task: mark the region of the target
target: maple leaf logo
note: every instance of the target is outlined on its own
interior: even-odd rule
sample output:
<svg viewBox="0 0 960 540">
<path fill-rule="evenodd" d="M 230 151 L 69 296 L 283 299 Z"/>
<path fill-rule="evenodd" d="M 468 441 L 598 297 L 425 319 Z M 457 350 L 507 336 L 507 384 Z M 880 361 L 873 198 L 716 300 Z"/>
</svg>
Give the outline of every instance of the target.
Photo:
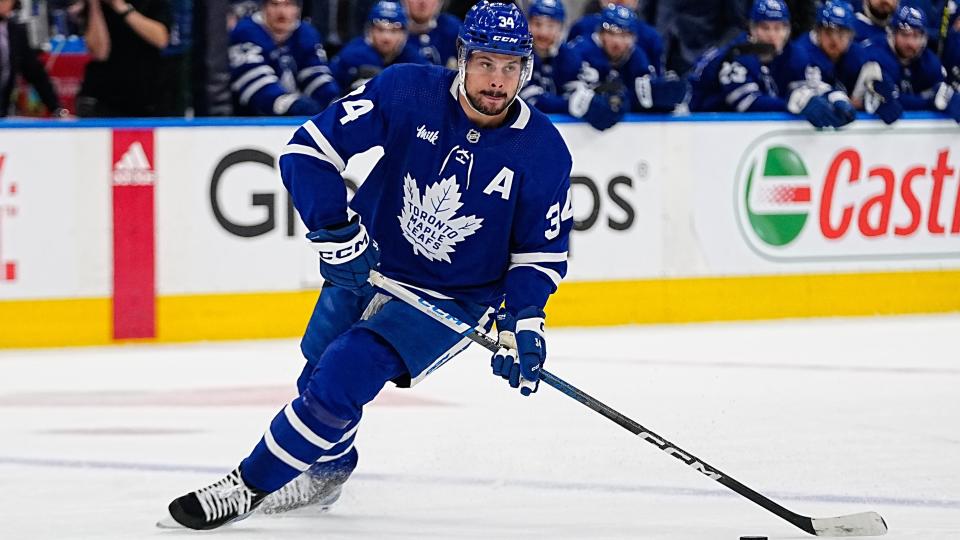
<svg viewBox="0 0 960 540">
<path fill-rule="evenodd" d="M 454 246 L 481 228 L 483 220 L 474 215 L 455 217 L 456 212 L 462 207 L 460 190 L 455 176 L 451 176 L 426 188 L 422 198 L 416 180 L 407 174 L 404 179 L 404 206 L 399 218 L 404 237 L 412 244 L 414 253 L 421 255 L 432 261 L 451 262 L 450 254 L 456 251 Z"/>
</svg>

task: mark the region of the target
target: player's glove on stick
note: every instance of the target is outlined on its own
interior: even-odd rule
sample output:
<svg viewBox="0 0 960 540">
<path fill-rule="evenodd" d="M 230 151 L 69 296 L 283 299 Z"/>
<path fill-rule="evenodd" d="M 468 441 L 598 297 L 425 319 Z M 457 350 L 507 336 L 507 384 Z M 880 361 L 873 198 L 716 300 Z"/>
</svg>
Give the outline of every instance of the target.
<svg viewBox="0 0 960 540">
<path fill-rule="evenodd" d="M 379 249 L 376 243 L 369 237 L 365 228 L 360 222 L 359 216 L 354 216 L 347 224 L 315 231 L 307 234 L 313 248 L 319 253 L 320 272 L 324 279 L 334 284 L 350 290 L 359 295 L 365 294 L 372 291 L 372 287 L 367 281 L 370 270 L 376 267 L 379 261 Z"/>
<path fill-rule="evenodd" d="M 865 107 L 868 112 L 872 112 L 878 115 L 885 124 L 893 124 L 902 116 L 903 108 L 899 100 L 899 93 L 893 83 L 887 80 L 881 78 L 868 83 L 868 87 L 869 91 L 865 97 Z"/>
<path fill-rule="evenodd" d="M 811 124 L 817 128 L 832 127 L 840 125 L 840 121 L 834 112 L 833 107 L 826 98 L 817 94 L 815 89 L 808 87 L 801 87 L 792 92 L 788 101 L 787 107 L 790 112 L 803 116 Z"/>
<path fill-rule="evenodd" d="M 511 387 L 520 389 L 521 395 L 528 396 L 538 390 L 540 372 L 546 357 L 546 346 L 544 334 L 544 312 L 538 307 L 528 307 L 519 311 L 515 316 L 502 307 L 497 315 L 497 325 L 500 343 L 502 347 L 493 357 L 491 363 L 493 373 L 508 381 Z"/>
<path fill-rule="evenodd" d="M 941 83 L 935 98 L 934 103 L 936 108 L 944 112 L 958 123 L 960 123 L 960 93 L 957 93 L 955 89 L 946 83 Z"/>
<path fill-rule="evenodd" d="M 856 110 L 846 95 L 841 91 L 834 91 L 827 95 L 827 99 L 832 105 L 834 114 L 838 123 L 833 127 L 840 127 L 852 123 L 856 118 Z"/>
<path fill-rule="evenodd" d="M 674 74 L 662 77 L 654 77 L 647 75 L 637 78 L 635 83 L 638 100 L 641 106 L 646 109 L 666 111 L 671 111 L 684 100 L 688 91 L 688 82 L 678 78 Z"/>
<path fill-rule="evenodd" d="M 582 85 L 570 95 L 568 108 L 571 115 L 584 120 L 596 129 L 601 131 L 611 128 L 625 116 L 627 106 L 625 93 L 598 93 Z"/>
</svg>

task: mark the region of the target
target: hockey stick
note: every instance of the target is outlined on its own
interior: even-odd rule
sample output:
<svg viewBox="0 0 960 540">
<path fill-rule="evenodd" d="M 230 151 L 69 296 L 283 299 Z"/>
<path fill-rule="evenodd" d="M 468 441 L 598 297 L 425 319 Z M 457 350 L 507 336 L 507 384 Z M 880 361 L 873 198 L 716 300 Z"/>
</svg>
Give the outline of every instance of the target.
<svg viewBox="0 0 960 540">
<path fill-rule="evenodd" d="M 541 368 L 539 377 L 544 383 L 558 390 L 612 421 L 709 478 L 725 486 L 811 535 L 830 537 L 877 536 L 886 534 L 887 526 L 882 517 L 874 511 L 829 518 L 812 518 L 795 513 L 748 487 L 663 438 L 657 434 L 547 371 Z M 484 332 L 458 319 L 394 281 L 375 271 L 370 272 L 370 282 L 461 335 L 477 343 L 495 354 L 500 348 L 498 341 Z"/>
</svg>

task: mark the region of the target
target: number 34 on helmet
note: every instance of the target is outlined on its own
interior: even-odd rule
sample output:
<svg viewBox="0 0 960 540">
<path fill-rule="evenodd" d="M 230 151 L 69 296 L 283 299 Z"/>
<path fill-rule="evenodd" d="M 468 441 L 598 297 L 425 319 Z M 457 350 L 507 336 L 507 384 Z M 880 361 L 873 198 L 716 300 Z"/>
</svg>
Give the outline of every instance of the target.
<svg viewBox="0 0 960 540">
<path fill-rule="evenodd" d="M 533 41 L 526 18 L 517 6 L 511 3 L 490 2 L 489 0 L 483 0 L 471 8 L 465 18 L 458 37 L 458 62 L 461 82 L 464 80 L 466 62 L 470 54 L 478 51 L 523 57 L 523 67 L 520 80 L 520 87 L 530 80 L 533 68 L 532 54 L 533 48 Z"/>
</svg>

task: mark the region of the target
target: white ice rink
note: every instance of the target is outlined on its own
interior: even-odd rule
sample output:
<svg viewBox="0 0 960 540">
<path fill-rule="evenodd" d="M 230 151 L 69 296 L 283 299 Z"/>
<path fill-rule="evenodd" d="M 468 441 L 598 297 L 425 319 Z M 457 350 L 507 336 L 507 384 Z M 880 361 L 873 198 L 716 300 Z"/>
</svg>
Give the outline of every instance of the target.
<svg viewBox="0 0 960 540">
<path fill-rule="evenodd" d="M 456 359 L 413 390 L 387 389 L 367 410 L 358 438 L 361 462 L 342 499 L 328 515 L 302 513 L 278 517 L 257 516 L 212 534 L 154 529 L 169 499 L 218 479 L 251 449 L 274 413 L 290 398 L 301 363 L 296 340 L 0 352 L 0 539 L 63 538 L 120 539 L 152 538 L 309 539 L 620 538 L 680 540 L 736 540 L 741 535 L 768 535 L 771 540 L 807 537 L 804 533 L 695 472 L 568 397 L 547 387 L 525 399 L 488 373 L 488 358 L 479 347 Z M 723 471 L 799 513 L 820 517 L 874 510 L 886 517 L 892 539 L 960 539 L 960 315 L 946 316 L 667 326 L 550 331 L 548 369 Z"/>
</svg>

